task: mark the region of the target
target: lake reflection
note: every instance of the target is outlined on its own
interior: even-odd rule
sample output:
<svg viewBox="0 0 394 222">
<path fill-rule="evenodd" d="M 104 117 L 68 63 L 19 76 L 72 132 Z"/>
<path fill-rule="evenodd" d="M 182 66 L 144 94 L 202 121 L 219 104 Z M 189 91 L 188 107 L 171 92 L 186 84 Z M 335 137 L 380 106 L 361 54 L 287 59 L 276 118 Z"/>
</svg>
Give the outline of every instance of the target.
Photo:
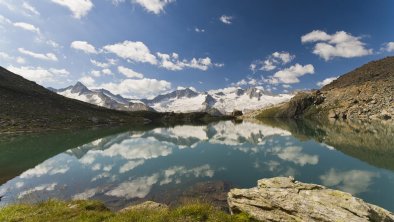
<svg viewBox="0 0 394 222">
<path fill-rule="evenodd" d="M 215 123 L 205 126 L 179 126 L 141 131 L 130 131 L 104 137 L 59 154 L 24 172 L 0 187 L 0 194 L 6 194 L 3 204 L 15 201 L 36 201 L 53 197 L 67 199 L 101 199 L 111 208 L 118 209 L 136 201 L 155 200 L 160 202 L 173 203 L 184 198 L 204 197 L 210 200 L 225 203 L 225 195 L 230 187 L 254 187 L 257 180 L 265 177 L 292 176 L 301 181 L 316 183 L 349 192 L 366 200 L 392 211 L 394 210 L 394 175 L 390 164 L 375 164 L 353 150 L 360 147 L 360 152 L 367 152 L 378 162 L 391 161 L 390 156 L 394 151 L 387 148 L 366 150 L 362 142 L 358 145 L 352 144 L 351 150 L 341 137 L 333 142 L 331 136 L 332 132 L 323 128 L 315 128 L 296 123 L 280 123 L 258 124 L 246 122 L 237 124 L 228 121 Z M 383 153 L 390 153 L 379 161 L 376 160 Z M 392 143 L 388 140 L 388 146 L 394 147 Z M 338 130 L 333 130 L 339 135 Z"/>
</svg>

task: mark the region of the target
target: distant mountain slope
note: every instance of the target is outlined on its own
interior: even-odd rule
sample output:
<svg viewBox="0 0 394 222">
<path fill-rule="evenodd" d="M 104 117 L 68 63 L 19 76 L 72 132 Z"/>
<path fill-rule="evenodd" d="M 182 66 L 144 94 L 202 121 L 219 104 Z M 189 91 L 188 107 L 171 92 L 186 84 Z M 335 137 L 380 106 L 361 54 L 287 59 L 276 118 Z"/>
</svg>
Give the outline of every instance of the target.
<svg viewBox="0 0 394 222">
<path fill-rule="evenodd" d="M 138 100 L 126 99 L 120 95 L 116 95 L 104 89 L 89 89 L 79 82 L 76 84 L 63 89 L 58 89 L 48 88 L 52 91 L 69 98 L 75 99 L 93 104 L 111 109 L 127 111 L 147 111 L 170 112 L 180 113 L 201 112 L 207 112 L 213 115 L 226 115 L 230 114 L 235 110 L 239 110 L 244 112 L 249 112 L 290 100 L 294 96 L 290 94 L 283 94 L 275 95 L 257 88 L 253 88 L 243 89 L 235 87 L 217 90 L 213 90 L 206 92 L 197 92 L 189 88 L 181 89 L 165 94 L 159 95 L 152 99 L 144 99 Z"/>
<path fill-rule="evenodd" d="M 288 103 L 268 109 L 262 111 L 257 118 L 276 117 L 301 118 L 305 117 L 309 118 L 324 119 L 330 118 L 341 119 L 378 119 L 390 122 L 394 122 L 394 57 L 388 57 L 380 60 L 371 62 L 360 67 L 340 77 L 320 90 L 309 91 L 299 93 Z"/>
<path fill-rule="evenodd" d="M 147 106 L 141 102 L 131 102 L 127 99 L 126 99 L 119 95 L 113 95 L 110 91 L 103 89 L 97 89 L 91 90 L 81 83 L 77 82 L 74 86 L 70 86 L 62 89 L 58 89 L 48 88 L 52 91 L 69 98 L 75 99 L 96 105 L 104 107 L 111 109 L 126 111 L 154 111 L 153 109 Z"/>
<path fill-rule="evenodd" d="M 67 128 L 82 127 L 125 122 L 136 124 L 142 124 L 144 119 L 140 117 L 134 117 L 128 113 L 102 108 L 75 100 L 66 98 L 50 91 L 33 82 L 27 80 L 20 76 L 0 67 L 0 132 L 14 131 L 33 131 L 47 129 L 62 129 Z"/>
<path fill-rule="evenodd" d="M 265 107 L 270 106 L 290 100 L 293 95 L 287 94 L 274 95 L 257 88 L 253 88 L 243 89 L 235 87 L 218 90 L 213 90 L 206 92 L 201 92 L 203 93 L 196 92 L 189 88 L 179 90 L 166 94 L 158 96 L 150 100 L 140 100 L 154 109 L 160 112 L 187 112 L 200 111 L 219 114 L 229 114 L 235 110 L 239 110 L 244 112 L 248 112 Z"/>
</svg>

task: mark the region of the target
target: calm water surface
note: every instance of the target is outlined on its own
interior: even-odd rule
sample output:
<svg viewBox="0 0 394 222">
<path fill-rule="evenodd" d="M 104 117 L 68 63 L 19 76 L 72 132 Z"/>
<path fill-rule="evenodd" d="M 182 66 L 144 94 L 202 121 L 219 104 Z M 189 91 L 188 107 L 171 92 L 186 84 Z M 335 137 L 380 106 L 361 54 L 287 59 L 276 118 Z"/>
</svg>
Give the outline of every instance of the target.
<svg viewBox="0 0 394 222">
<path fill-rule="evenodd" d="M 95 132 L 83 132 L 70 135 L 48 135 L 41 137 L 31 137 L 20 139 L 0 140 L 0 180 L 0 195 L 5 195 L 1 205 L 21 201 L 37 201 L 53 197 L 64 199 L 98 199 L 104 201 L 111 208 L 118 209 L 137 201 L 149 200 L 170 203 L 189 198 L 202 197 L 214 202 L 225 202 L 225 195 L 229 188 L 234 187 L 248 188 L 256 185 L 257 179 L 280 176 L 292 176 L 301 181 L 315 183 L 342 190 L 394 212 L 394 140 L 392 127 L 383 126 L 338 124 L 328 126 L 299 122 L 272 122 L 261 124 L 245 122 L 236 124 L 228 121 L 202 126 L 180 126 L 139 130 Z"/>
</svg>

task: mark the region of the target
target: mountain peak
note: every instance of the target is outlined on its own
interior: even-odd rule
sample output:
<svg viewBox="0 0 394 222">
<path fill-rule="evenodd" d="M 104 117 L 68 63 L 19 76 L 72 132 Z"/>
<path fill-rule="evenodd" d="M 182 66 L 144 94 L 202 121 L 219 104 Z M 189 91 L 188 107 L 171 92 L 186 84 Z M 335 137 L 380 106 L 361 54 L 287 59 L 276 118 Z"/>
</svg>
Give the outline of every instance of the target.
<svg viewBox="0 0 394 222">
<path fill-rule="evenodd" d="M 90 90 L 82 83 L 78 81 L 71 89 L 72 94 L 73 93 L 77 93 L 81 94 L 86 92 L 90 92 Z"/>
</svg>

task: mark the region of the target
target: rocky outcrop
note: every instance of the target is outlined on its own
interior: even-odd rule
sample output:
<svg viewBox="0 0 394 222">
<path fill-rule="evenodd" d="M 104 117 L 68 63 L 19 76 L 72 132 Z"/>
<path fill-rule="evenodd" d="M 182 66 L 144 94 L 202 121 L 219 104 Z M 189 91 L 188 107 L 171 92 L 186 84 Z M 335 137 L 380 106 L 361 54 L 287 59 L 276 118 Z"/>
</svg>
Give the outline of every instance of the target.
<svg viewBox="0 0 394 222">
<path fill-rule="evenodd" d="M 360 199 L 352 196 L 351 194 L 336 190 L 329 189 L 324 186 L 299 182 L 290 177 L 277 177 L 275 178 L 258 180 L 258 186 L 250 189 L 232 189 L 228 194 L 228 202 L 231 213 L 245 212 L 258 220 L 265 221 L 349 221 L 353 222 L 374 221 L 394 221 L 394 215 L 388 211 L 384 209 L 374 205 L 366 203 Z"/>
<path fill-rule="evenodd" d="M 294 118 L 329 119 L 345 119 L 380 120 L 389 123 L 394 123 L 394 57 L 388 57 L 380 60 L 371 62 L 343 75 L 336 80 L 317 91 L 301 92 L 291 99 L 289 103 L 284 104 L 264 110 L 261 113 L 257 118 L 277 117 Z"/>
</svg>

